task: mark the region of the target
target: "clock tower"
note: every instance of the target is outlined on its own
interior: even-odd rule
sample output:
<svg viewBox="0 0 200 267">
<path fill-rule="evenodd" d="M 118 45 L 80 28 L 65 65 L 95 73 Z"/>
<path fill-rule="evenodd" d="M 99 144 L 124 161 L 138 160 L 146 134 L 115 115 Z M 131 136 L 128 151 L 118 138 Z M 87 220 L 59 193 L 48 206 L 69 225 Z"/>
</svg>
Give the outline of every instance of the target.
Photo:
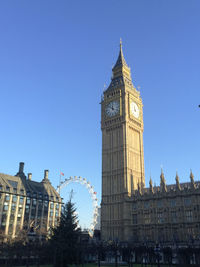
<svg viewBox="0 0 200 267">
<path fill-rule="evenodd" d="M 129 209 L 126 200 L 133 196 L 136 189 L 145 187 L 144 166 L 143 139 L 143 109 L 142 100 L 139 93 L 132 83 L 130 68 L 128 66 L 123 56 L 122 45 L 120 41 L 120 52 L 116 63 L 112 70 L 113 73 L 110 84 L 103 94 L 103 98 L 101 104 L 101 118 L 102 140 L 102 191 L 101 214 L 101 231 L 103 240 L 113 240 L 118 239 L 123 240 L 127 240 L 130 233 L 130 218 Z"/>
</svg>

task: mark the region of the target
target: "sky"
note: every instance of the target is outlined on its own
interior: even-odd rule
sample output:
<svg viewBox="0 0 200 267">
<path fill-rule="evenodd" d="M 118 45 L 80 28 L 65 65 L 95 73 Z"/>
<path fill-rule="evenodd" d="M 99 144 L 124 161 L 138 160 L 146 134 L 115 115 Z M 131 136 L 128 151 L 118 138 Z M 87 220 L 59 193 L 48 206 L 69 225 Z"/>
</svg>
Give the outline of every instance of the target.
<svg viewBox="0 0 200 267">
<path fill-rule="evenodd" d="M 200 180 L 200 110 L 198 106 L 200 102 L 200 0 L 103 0 L 99 1 L 89 0 L 41 0 L 1 0 L 0 5 L 0 108 L 0 172 L 13 175 L 17 173 L 19 161 L 25 162 L 25 173 L 31 172 L 35 181 L 42 181 L 45 169 L 49 169 L 49 177 L 53 186 L 58 186 L 60 170 L 65 174 L 64 178 L 75 176 L 85 177 L 94 187 L 100 205 L 101 193 L 101 149 L 100 104 L 104 84 L 109 85 L 112 73 L 112 67 L 118 58 L 120 37 L 122 39 L 124 56 L 131 69 L 133 84 L 140 90 L 144 106 L 144 152 L 146 185 L 148 186 L 150 174 L 154 183 L 159 184 L 162 165 L 167 184 L 174 184 L 177 170 L 181 182 L 189 181 L 190 168 L 193 172 L 195 180 Z M 89 218 L 88 212 L 92 210 L 88 191 L 80 185 L 72 185 L 63 189 L 61 194 L 66 202 L 70 191 L 74 189 L 74 197 L 79 213 L 83 213 L 85 217 L 81 221 L 82 225 L 87 226 Z"/>
</svg>

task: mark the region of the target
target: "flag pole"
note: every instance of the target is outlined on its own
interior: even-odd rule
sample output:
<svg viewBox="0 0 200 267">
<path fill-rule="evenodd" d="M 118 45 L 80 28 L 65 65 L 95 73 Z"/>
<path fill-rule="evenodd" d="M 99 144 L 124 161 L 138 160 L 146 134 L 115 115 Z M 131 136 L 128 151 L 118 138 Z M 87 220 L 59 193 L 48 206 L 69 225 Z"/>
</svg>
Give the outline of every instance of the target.
<svg viewBox="0 0 200 267">
<path fill-rule="evenodd" d="M 60 192 L 61 180 L 61 173 L 60 171 L 59 184 L 59 194 L 60 196 Z"/>
</svg>

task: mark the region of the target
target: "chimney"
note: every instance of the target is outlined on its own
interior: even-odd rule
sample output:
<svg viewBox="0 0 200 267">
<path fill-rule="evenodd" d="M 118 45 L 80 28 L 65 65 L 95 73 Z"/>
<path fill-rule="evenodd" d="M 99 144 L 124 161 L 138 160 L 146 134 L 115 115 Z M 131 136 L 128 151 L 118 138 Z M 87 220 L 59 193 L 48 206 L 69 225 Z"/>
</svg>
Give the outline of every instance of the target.
<svg viewBox="0 0 200 267">
<path fill-rule="evenodd" d="M 19 165 L 19 170 L 17 174 L 14 176 L 17 176 L 21 178 L 26 179 L 26 177 L 24 173 L 24 162 L 20 162 Z"/>
<path fill-rule="evenodd" d="M 30 180 L 31 182 L 32 178 L 32 173 L 28 173 L 28 180 Z"/>
<path fill-rule="evenodd" d="M 19 165 L 19 173 L 23 173 L 24 171 L 24 162 L 20 162 Z"/>
<path fill-rule="evenodd" d="M 49 170 L 44 170 L 44 180 L 48 180 L 48 176 Z"/>
</svg>

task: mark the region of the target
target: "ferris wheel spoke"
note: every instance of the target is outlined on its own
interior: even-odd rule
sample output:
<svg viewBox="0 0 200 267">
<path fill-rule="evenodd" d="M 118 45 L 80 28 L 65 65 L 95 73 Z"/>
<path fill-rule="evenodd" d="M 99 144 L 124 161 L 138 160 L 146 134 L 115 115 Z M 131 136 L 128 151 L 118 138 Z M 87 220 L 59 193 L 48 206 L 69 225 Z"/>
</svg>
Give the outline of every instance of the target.
<svg viewBox="0 0 200 267">
<path fill-rule="evenodd" d="M 67 180 L 67 177 L 63 182 L 62 181 L 58 187 L 57 185 L 57 192 L 58 192 L 69 184 L 74 182 L 83 185 L 87 190 L 90 196 L 92 201 L 93 211 L 92 221 L 90 225 L 90 230 L 89 228 L 88 233 L 92 236 L 93 236 L 94 230 L 97 223 L 98 211 L 98 205 L 96 195 L 96 191 L 95 193 L 94 188 L 90 183 L 90 182 L 85 179 L 87 178 L 83 178 L 80 176 L 73 176 L 75 177 L 70 176 Z"/>
</svg>

